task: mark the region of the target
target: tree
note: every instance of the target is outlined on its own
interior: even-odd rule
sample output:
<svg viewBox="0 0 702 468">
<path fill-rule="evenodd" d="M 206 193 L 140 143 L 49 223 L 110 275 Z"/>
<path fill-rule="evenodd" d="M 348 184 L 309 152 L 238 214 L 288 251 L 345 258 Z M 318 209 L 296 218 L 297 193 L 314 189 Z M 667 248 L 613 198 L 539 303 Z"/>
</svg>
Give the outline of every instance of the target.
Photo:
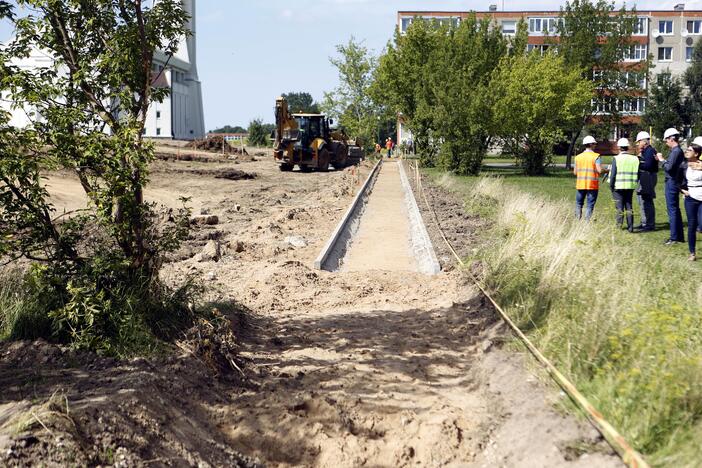
<svg viewBox="0 0 702 468">
<path fill-rule="evenodd" d="M 315 104 L 313 97 L 307 92 L 292 92 L 281 94 L 287 100 L 289 108 L 293 113 L 320 113 L 319 106 L 316 102 Z"/>
<path fill-rule="evenodd" d="M 689 91 L 688 109 L 690 110 L 690 123 L 697 134 L 702 134 L 702 41 L 697 41 L 693 49 L 691 63 L 685 72 L 684 77 L 684 84 L 688 87 Z"/>
<path fill-rule="evenodd" d="M 16 37 L 1 50 L 0 83 L 15 105 L 25 109 L 32 122 L 26 129 L 9 128 L 7 114 L 0 118 L 0 257 L 12 261 L 22 258 L 35 262 L 32 284 L 40 292 L 52 318 L 57 337 L 67 337 L 82 346 L 109 348 L 122 337 L 121 330 L 134 324 L 126 319 L 138 309 L 136 321 L 144 324 L 154 311 L 145 309 L 164 288 L 157 279 L 163 253 L 174 249 L 188 232 L 188 210 L 183 209 L 163 218 L 143 197 L 150 163 L 153 159 L 153 147 L 142 138 L 149 103 L 163 100 L 169 90 L 153 87 L 152 62 L 156 47 L 172 56 L 185 33 L 187 16 L 179 0 L 162 0 L 147 9 L 140 0 L 117 2 L 106 0 L 79 2 L 64 0 L 16 0 L 17 5 L 28 8 L 33 14 L 12 20 Z M 57 216 L 42 182 L 43 170 L 62 168 L 76 175 L 90 202 L 85 210 Z M 53 59 L 50 63 L 31 70 L 12 65 L 36 48 Z"/>
<path fill-rule="evenodd" d="M 270 145 L 270 134 L 274 127 L 274 126 L 268 124 L 264 124 L 261 119 L 255 119 L 250 122 L 248 129 L 248 144 L 252 146 L 262 147 Z"/>
<path fill-rule="evenodd" d="M 359 140 L 366 145 L 375 140 L 378 131 L 379 119 L 385 111 L 372 100 L 370 93 L 370 89 L 377 64 L 377 60 L 368 49 L 351 37 L 347 44 L 337 45 L 336 49 L 340 57 L 331 57 L 330 61 L 337 69 L 339 73 L 339 86 L 331 92 L 325 92 L 321 108 L 324 112 L 338 121 L 339 125 L 345 129 L 349 135 Z"/>
<path fill-rule="evenodd" d="M 515 155 L 527 175 L 542 174 L 548 162 L 552 146 L 562 139 L 566 130 L 579 120 L 583 112 L 589 108 L 593 84 L 582 77 L 580 70 L 567 68 L 563 57 L 548 53 L 542 57 L 535 53 L 503 59 L 489 87 L 489 94 L 494 103 L 493 109 L 497 135 L 504 139 L 508 151 Z"/>
<path fill-rule="evenodd" d="M 575 0 L 568 2 L 561 10 L 556 28 L 556 37 L 551 38 L 551 44 L 557 46 L 559 55 L 563 57 L 567 67 L 581 70 L 583 78 L 594 82 L 596 86 L 591 97 L 595 99 L 607 98 L 616 102 L 631 95 L 632 89 L 638 88 L 637 80 L 630 81 L 622 79 L 622 61 L 630 55 L 633 44 L 632 35 L 637 24 L 636 12 L 623 7 L 616 11 L 613 3 L 603 0 Z M 598 113 L 593 109 L 586 109 L 578 122 L 574 124 L 570 131 L 570 144 L 565 166 L 570 169 L 575 145 L 584 127 L 592 115 Z M 610 106 L 608 113 L 597 116 L 610 126 L 619 122 L 621 118 L 616 106 Z M 648 57 L 640 59 L 641 65 L 630 70 L 647 74 Z"/>
<path fill-rule="evenodd" d="M 424 165 L 438 165 L 445 169 L 464 174 L 477 173 L 490 142 L 491 118 L 491 99 L 486 91 L 492 73 L 502 57 L 511 51 L 526 48 L 524 24 L 520 23 L 520 32 L 513 41 L 503 36 L 498 28 L 491 27 L 489 19 L 479 21 L 472 15 L 455 25 L 440 25 L 433 21 L 415 19 L 404 35 L 396 31 L 394 42 L 388 45 L 387 51 L 381 58 L 373 91 L 377 100 L 386 103 L 390 109 L 400 114 L 412 132 Z M 433 152 L 440 149 L 437 157 Z"/>
<path fill-rule="evenodd" d="M 437 49 L 439 37 L 434 23 L 415 20 L 403 35 L 399 30 L 395 31 L 394 41 L 388 44 L 386 51 L 380 58 L 374 81 L 370 89 L 374 101 L 384 103 L 392 113 L 400 115 L 405 124 L 412 132 L 415 145 L 420 156 L 420 162 L 425 166 L 431 166 L 435 164 L 432 130 L 434 126 L 434 113 L 435 97 L 430 82 L 430 71 L 429 60 Z"/>
<path fill-rule="evenodd" d="M 247 131 L 246 129 L 240 126 L 234 126 L 226 125 L 218 129 L 213 130 L 209 133 L 246 133 Z"/>
<path fill-rule="evenodd" d="M 683 101 L 683 89 L 681 81 L 676 77 L 672 76 L 669 70 L 658 75 L 655 80 L 652 80 L 646 110 L 641 123 L 646 127 L 651 127 L 654 135 L 662 135 L 666 129 L 671 127 L 682 128 L 689 120 L 688 116 L 689 112 Z"/>
<path fill-rule="evenodd" d="M 430 59 L 429 78 L 435 101 L 433 128 L 435 136 L 442 142 L 438 162 L 441 168 L 462 174 L 476 174 L 480 172 L 482 162 L 491 141 L 493 98 L 488 92 L 489 82 L 502 57 L 508 54 L 509 43 L 498 28 L 491 28 L 489 20 L 479 21 L 472 15 L 463 20 L 458 27 L 447 30 L 438 29 L 437 49 Z"/>
</svg>

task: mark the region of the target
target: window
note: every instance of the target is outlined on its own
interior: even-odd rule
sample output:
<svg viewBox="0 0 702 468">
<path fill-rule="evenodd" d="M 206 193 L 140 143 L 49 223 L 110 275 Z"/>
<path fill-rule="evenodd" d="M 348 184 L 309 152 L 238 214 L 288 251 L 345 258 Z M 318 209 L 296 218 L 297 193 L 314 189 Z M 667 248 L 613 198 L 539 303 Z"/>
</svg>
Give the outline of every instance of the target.
<svg viewBox="0 0 702 468">
<path fill-rule="evenodd" d="M 669 72 L 663 72 L 657 75 L 656 80 L 659 87 L 665 86 L 669 83 L 672 78 L 671 72 L 667 71 Z"/>
<path fill-rule="evenodd" d="M 157 119 L 161 118 L 161 111 L 156 111 L 156 117 Z"/>
<path fill-rule="evenodd" d="M 600 97 L 602 98 L 592 100 L 591 102 L 592 112 L 598 114 L 609 114 L 616 111 L 626 114 L 640 114 L 645 112 L 646 106 L 646 98 L 642 97 L 616 100 L 611 97 Z"/>
<path fill-rule="evenodd" d="M 686 62 L 690 62 L 692 61 L 693 51 L 693 47 L 686 47 Z"/>
<path fill-rule="evenodd" d="M 624 51 L 624 57 L 625 61 L 641 61 L 646 59 L 647 53 L 647 45 L 643 44 L 637 44 L 631 46 Z"/>
<path fill-rule="evenodd" d="M 156 135 L 159 136 L 161 135 L 161 128 L 157 128 L 156 131 Z"/>
<path fill-rule="evenodd" d="M 631 99 L 626 99 L 619 102 L 619 107 L 620 111 L 624 113 L 635 114 L 639 114 L 645 112 L 646 104 L 646 98 L 633 98 Z"/>
<path fill-rule="evenodd" d="M 405 33 L 408 29 L 411 24 L 417 19 L 429 22 L 434 24 L 438 27 L 444 26 L 448 26 L 452 28 L 456 28 L 461 22 L 461 18 L 457 17 L 438 17 L 425 16 L 417 18 L 404 17 L 400 19 L 400 29 L 401 33 Z"/>
<path fill-rule="evenodd" d="M 517 33 L 516 32 L 516 21 L 503 21 L 502 24 L 502 33 L 505 34 L 509 35 Z"/>
<path fill-rule="evenodd" d="M 659 47 L 658 50 L 658 61 L 666 61 L 664 62 L 672 61 L 672 47 Z"/>
<path fill-rule="evenodd" d="M 558 24 L 562 24 L 562 19 L 558 18 L 529 18 L 529 33 L 538 35 L 543 34 L 553 34 L 557 33 Z"/>
<path fill-rule="evenodd" d="M 661 35 L 672 35 L 673 33 L 673 22 L 670 20 L 666 20 L 664 21 L 659 21 L 658 28 L 659 31 Z"/>
<path fill-rule="evenodd" d="M 637 21 L 634 27 L 633 35 L 647 35 L 647 18 L 637 18 Z"/>
<path fill-rule="evenodd" d="M 702 20 L 689 20 L 691 21 L 687 21 L 687 31 L 689 34 L 693 34 L 697 35 L 701 34 L 702 30 Z"/>
<path fill-rule="evenodd" d="M 543 56 L 549 48 L 551 46 L 548 44 L 528 44 L 527 47 L 527 52 L 531 52 L 535 50 L 538 51 L 541 56 Z"/>
</svg>

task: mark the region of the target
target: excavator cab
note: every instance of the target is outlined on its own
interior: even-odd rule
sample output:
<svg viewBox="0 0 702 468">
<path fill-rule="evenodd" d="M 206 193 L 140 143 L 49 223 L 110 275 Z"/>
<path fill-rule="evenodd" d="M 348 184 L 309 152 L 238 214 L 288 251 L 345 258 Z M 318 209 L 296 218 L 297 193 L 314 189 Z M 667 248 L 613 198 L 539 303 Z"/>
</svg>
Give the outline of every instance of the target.
<svg viewBox="0 0 702 468">
<path fill-rule="evenodd" d="M 324 116 L 322 115 L 314 115 L 298 114 L 293 116 L 298 125 L 299 131 L 298 143 L 303 147 L 309 147 L 314 140 L 318 138 L 326 139 Z"/>
</svg>

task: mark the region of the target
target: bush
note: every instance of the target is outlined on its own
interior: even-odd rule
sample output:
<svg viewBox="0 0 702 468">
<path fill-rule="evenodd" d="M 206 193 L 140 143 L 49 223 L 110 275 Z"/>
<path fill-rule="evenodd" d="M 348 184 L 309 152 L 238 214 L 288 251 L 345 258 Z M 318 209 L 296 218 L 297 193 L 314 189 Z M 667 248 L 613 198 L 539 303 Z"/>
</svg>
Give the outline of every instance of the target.
<svg viewBox="0 0 702 468">
<path fill-rule="evenodd" d="M 115 287 L 100 287 L 86 275 L 70 281 L 65 287 L 57 287 L 54 276 L 44 267 L 35 267 L 25 274 L 15 271 L 0 277 L 0 339 L 32 339 L 43 338 L 53 342 L 68 343 L 75 349 L 90 349 L 106 355 L 123 356 L 150 353 L 161 348 L 164 341 L 173 340 L 194 323 L 197 315 L 193 307 L 202 289 L 191 280 L 178 288 L 169 288 L 158 280 L 131 281 L 123 280 L 115 282 Z"/>
</svg>

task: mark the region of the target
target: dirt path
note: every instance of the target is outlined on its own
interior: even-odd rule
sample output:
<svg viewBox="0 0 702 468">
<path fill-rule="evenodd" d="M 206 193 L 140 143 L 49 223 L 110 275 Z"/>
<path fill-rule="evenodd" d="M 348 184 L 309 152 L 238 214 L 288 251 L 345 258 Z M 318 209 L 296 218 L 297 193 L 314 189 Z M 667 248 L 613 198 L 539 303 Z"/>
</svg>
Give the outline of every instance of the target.
<svg viewBox="0 0 702 468">
<path fill-rule="evenodd" d="M 255 179 L 231 181 L 213 178 L 216 171 L 232 169 L 228 163 L 160 162 L 153 166 L 151 190 L 155 198 L 169 203 L 188 195 L 199 211 L 219 215 L 217 226 L 196 226 L 187 244 L 170 259 L 162 274 L 167 281 L 180 281 L 190 275 L 208 285 L 207 301 L 219 308 L 241 310 L 245 320 L 232 320 L 241 340 L 242 356 L 248 360 L 246 385 L 214 378 L 187 353 L 160 361 L 116 362 L 89 357 L 76 357 L 50 344 L 0 345 L 0 428 L 15 414 L 49 398 L 58 389 L 65 398 L 76 431 L 48 422 L 51 434 L 35 423 L 28 436 L 0 432 L 0 466 L 83 464 L 133 466 L 214 466 L 227 465 L 256 466 L 249 456 L 268 466 L 348 467 L 353 466 L 621 466 L 592 428 L 552 408 L 560 396 L 526 369 L 523 356 L 500 349 L 507 336 L 496 315 L 458 271 L 446 271 L 431 277 L 410 271 L 407 259 L 396 265 L 383 263 L 400 235 L 379 227 L 384 223 L 396 230 L 403 222 L 396 210 L 378 211 L 381 216 L 367 226 L 370 243 L 359 249 L 358 271 L 332 273 L 313 270 L 312 263 L 371 167 L 327 173 L 280 173 L 271 160 L 238 164 L 236 168 L 258 175 Z M 439 215 L 452 219 L 451 236 L 466 243 L 479 221 L 455 216 L 462 203 L 455 201 L 439 207 Z M 56 175 L 52 180 L 66 204 L 74 203 L 81 191 L 72 179 Z M 222 258 L 204 261 L 196 255 L 212 239 L 221 244 Z M 450 194 L 435 192 L 436 199 L 450 200 Z M 388 164 L 386 176 L 398 167 Z M 379 184 L 377 194 L 391 187 Z"/>
<path fill-rule="evenodd" d="M 404 193 L 400 179 L 398 161 L 387 162 L 381 167 L 360 223 L 359 230 L 350 247 L 344 260 L 342 271 L 349 271 L 387 270 L 392 271 L 418 271 L 417 264 L 410 251 L 410 228 Z"/>
</svg>

